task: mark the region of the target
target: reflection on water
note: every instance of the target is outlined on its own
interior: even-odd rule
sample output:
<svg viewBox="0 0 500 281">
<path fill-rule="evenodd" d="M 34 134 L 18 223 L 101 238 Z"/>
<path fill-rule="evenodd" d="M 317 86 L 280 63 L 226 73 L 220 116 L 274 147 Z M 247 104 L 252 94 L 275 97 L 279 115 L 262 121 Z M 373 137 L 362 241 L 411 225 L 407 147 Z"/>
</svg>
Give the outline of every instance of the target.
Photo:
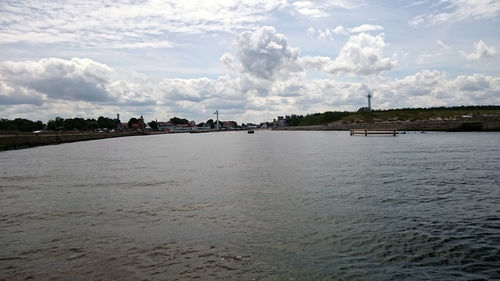
<svg viewBox="0 0 500 281">
<path fill-rule="evenodd" d="M 400 279 L 423 280 L 491 279 L 500 278 L 500 133 L 452 133 L 411 134 L 394 137 L 351 137 L 348 132 L 257 132 L 253 135 L 238 133 L 188 134 L 133 137 L 66 144 L 0 152 L 0 279 L 11 280 L 38 279 L 105 280 L 254 280 L 389 280 Z"/>
</svg>

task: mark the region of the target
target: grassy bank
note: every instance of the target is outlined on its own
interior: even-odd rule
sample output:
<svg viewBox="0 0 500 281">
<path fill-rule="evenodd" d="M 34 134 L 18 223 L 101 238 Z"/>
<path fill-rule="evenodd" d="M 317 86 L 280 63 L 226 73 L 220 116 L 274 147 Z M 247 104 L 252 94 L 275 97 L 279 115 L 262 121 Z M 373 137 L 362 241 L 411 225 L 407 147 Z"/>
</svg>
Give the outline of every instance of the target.
<svg viewBox="0 0 500 281">
<path fill-rule="evenodd" d="M 333 122 L 352 123 L 392 122 L 393 121 L 418 121 L 441 120 L 459 120 L 464 119 L 477 120 L 484 118 L 500 117 L 500 106 L 463 106 L 459 107 L 445 107 L 423 108 L 411 108 L 380 110 L 374 110 L 367 112 L 329 112 L 310 114 L 305 116 L 299 115 L 292 115 L 287 122 L 287 126 L 303 126 L 326 125 Z"/>
</svg>

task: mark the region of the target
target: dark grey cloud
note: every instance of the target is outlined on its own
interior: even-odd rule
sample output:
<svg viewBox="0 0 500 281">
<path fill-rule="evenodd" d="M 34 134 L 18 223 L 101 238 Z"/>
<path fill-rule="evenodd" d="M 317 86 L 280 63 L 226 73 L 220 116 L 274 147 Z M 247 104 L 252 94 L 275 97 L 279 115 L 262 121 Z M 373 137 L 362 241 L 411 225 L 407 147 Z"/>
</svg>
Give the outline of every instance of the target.
<svg viewBox="0 0 500 281">
<path fill-rule="evenodd" d="M 112 97 L 102 85 L 97 84 L 93 81 L 89 81 L 82 77 L 68 78 L 52 77 L 52 78 L 29 81 L 25 81 L 27 86 L 41 93 L 46 94 L 49 98 L 58 99 L 77 101 L 103 102 L 112 100 Z"/>
<path fill-rule="evenodd" d="M 17 91 L 21 89 L 29 89 L 45 95 L 50 99 L 55 99 L 75 101 L 102 102 L 110 101 L 114 98 L 106 88 L 109 83 L 110 77 L 114 74 L 112 70 L 106 66 L 87 59 L 79 59 L 65 60 L 53 58 L 48 58 L 37 61 L 4 62 L 0 64 L 0 76 L 9 86 Z"/>
<path fill-rule="evenodd" d="M 14 105 L 29 104 L 33 105 L 40 106 L 43 104 L 43 99 L 39 96 L 28 95 L 15 93 L 16 94 L 5 95 L 1 93 L 0 94 L 0 105 Z"/>
</svg>

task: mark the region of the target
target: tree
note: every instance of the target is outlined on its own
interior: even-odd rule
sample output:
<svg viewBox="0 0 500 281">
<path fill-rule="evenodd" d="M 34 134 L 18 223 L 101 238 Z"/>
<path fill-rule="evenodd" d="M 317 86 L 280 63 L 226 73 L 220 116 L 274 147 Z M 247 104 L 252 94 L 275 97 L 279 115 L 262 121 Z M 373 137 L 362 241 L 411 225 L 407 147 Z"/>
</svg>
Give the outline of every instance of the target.
<svg viewBox="0 0 500 281">
<path fill-rule="evenodd" d="M 128 122 L 128 127 L 129 129 L 133 128 L 133 124 L 137 124 L 139 120 L 136 118 L 130 118 L 130 120 Z"/>
<path fill-rule="evenodd" d="M 99 128 L 106 128 L 110 129 L 115 128 L 118 124 L 118 120 L 116 119 L 111 119 L 106 117 L 100 116 L 97 121 Z"/>
<path fill-rule="evenodd" d="M 290 126 L 298 126 L 300 122 L 303 118 L 303 117 L 304 116 L 300 115 L 301 116 L 293 114 L 291 115 L 289 120 L 287 120 L 287 125 Z"/>
<path fill-rule="evenodd" d="M 48 129 L 51 130 L 64 130 L 64 119 L 60 117 L 56 117 L 55 120 L 49 120 L 47 126 Z"/>
<path fill-rule="evenodd" d="M 189 122 L 190 121 L 186 119 L 182 119 L 177 117 L 174 117 L 170 119 L 170 123 L 174 125 L 188 124 Z"/>
<path fill-rule="evenodd" d="M 156 121 L 152 121 L 147 124 L 153 129 L 151 130 L 157 131 L 159 130 L 158 125 Z"/>
<path fill-rule="evenodd" d="M 0 130 L 12 130 L 27 131 L 31 131 L 40 130 L 44 128 L 44 124 L 40 121 L 36 121 L 36 122 L 30 120 L 19 118 L 17 118 L 13 120 L 3 119 L 0 120 Z"/>
<path fill-rule="evenodd" d="M 206 121 L 206 124 L 210 126 L 211 128 L 215 128 L 215 125 L 213 119 L 210 119 Z"/>
<path fill-rule="evenodd" d="M 98 125 L 97 120 L 93 119 L 94 118 L 90 118 L 86 120 L 87 128 L 87 129 L 91 130 L 95 130 L 95 129 L 99 128 Z"/>
</svg>

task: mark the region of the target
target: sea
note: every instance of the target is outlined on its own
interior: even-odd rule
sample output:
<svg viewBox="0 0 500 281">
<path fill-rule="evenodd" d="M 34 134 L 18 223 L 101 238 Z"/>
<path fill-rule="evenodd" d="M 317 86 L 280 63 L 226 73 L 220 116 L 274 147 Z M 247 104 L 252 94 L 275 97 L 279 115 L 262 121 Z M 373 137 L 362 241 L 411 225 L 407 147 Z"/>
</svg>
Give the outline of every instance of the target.
<svg viewBox="0 0 500 281">
<path fill-rule="evenodd" d="M 63 144 L 0 152 L 0 280 L 491 280 L 500 279 L 500 132 L 410 132 L 396 136 L 351 136 L 345 131 L 257 131 L 251 135 L 244 131 L 195 134 L 169 134 L 116 138 Z"/>
</svg>

